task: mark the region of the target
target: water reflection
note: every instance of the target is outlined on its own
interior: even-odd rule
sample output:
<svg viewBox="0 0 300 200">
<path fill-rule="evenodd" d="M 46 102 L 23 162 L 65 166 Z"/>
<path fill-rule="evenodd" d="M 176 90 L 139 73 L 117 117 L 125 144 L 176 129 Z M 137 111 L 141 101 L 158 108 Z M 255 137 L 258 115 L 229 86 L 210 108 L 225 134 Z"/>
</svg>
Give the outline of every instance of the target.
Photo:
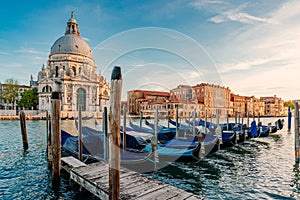
<svg viewBox="0 0 300 200">
<path fill-rule="evenodd" d="M 292 192 L 291 196 L 295 197 L 299 196 L 300 190 L 300 176 L 299 163 L 296 163 L 293 167 L 293 172 L 294 176 L 291 182 L 291 185 L 289 185 L 293 188 L 293 192 Z"/>
</svg>

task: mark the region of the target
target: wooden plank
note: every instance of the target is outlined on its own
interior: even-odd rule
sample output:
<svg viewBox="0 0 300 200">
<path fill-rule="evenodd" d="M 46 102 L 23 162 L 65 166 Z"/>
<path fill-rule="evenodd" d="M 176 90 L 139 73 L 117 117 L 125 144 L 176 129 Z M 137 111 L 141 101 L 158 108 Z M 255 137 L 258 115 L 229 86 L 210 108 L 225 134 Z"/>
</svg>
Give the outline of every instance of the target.
<svg viewBox="0 0 300 200">
<path fill-rule="evenodd" d="M 84 178 L 91 181 L 97 181 L 97 179 L 101 179 L 105 176 L 108 175 L 108 171 L 106 169 L 106 171 L 99 173 L 96 171 L 93 172 L 95 173 L 84 175 L 86 176 L 81 176 Z"/>
<path fill-rule="evenodd" d="M 184 199 L 192 200 L 195 199 L 202 199 L 201 197 L 177 188 L 166 184 L 159 181 L 148 178 L 143 176 L 136 172 L 127 169 L 122 167 L 120 169 L 120 198 L 123 199 Z M 79 161 L 75 158 L 71 157 L 62 158 L 62 163 L 67 163 L 70 167 L 75 166 L 70 172 L 71 179 L 96 196 L 101 199 L 109 199 L 109 181 L 108 164 L 104 162 L 100 162 L 87 165 Z"/>
<path fill-rule="evenodd" d="M 140 190 L 130 191 L 131 190 L 127 191 L 130 192 L 133 198 L 136 199 L 141 199 L 147 194 L 153 193 L 154 192 L 158 190 L 162 190 L 164 188 L 168 186 L 166 184 L 156 185 L 151 187 L 151 186 L 145 184 L 145 186 L 144 187 L 139 189 Z"/>
<path fill-rule="evenodd" d="M 169 187 L 166 187 L 162 188 L 158 190 L 152 191 L 154 192 L 147 193 L 144 195 L 137 197 L 140 199 L 170 199 L 179 195 L 177 191 L 175 190 L 170 190 L 170 188 Z M 178 199 L 180 199 L 179 197 Z"/>
<path fill-rule="evenodd" d="M 193 194 L 177 188 L 172 186 L 171 186 L 167 185 L 169 186 L 163 188 L 159 190 L 157 190 L 151 193 L 149 193 L 143 196 L 139 197 L 139 199 L 176 199 L 201 199 L 200 197 Z"/>
<path fill-rule="evenodd" d="M 79 175 L 72 171 L 71 170 L 70 175 L 71 180 L 72 180 L 80 185 L 93 194 L 99 198 L 102 199 L 108 200 L 109 198 L 109 197 L 108 193 L 105 192 L 99 188 L 98 188 L 96 184 L 89 181 L 83 178 Z"/>
<path fill-rule="evenodd" d="M 78 173 L 82 175 L 84 175 L 90 173 L 91 173 L 92 170 L 103 171 L 108 170 L 108 166 L 104 164 L 101 165 L 101 163 L 94 163 L 90 164 L 86 166 L 80 167 L 73 169 L 73 171 Z"/>
<path fill-rule="evenodd" d="M 65 157 L 61 158 L 61 168 L 68 172 L 69 174 L 71 169 L 83 166 L 86 166 L 86 164 L 82 162 L 71 156 L 67 156 L 69 157 Z"/>
</svg>

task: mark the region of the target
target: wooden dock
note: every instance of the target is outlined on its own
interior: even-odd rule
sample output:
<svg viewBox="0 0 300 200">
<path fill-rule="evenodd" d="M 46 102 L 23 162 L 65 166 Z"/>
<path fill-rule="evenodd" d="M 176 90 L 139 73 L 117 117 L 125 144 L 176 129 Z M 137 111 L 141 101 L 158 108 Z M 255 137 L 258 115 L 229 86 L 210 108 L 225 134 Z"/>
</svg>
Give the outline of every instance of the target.
<svg viewBox="0 0 300 200">
<path fill-rule="evenodd" d="M 138 173 L 121 167 L 120 178 L 120 195 L 121 199 L 158 199 L 162 200 L 167 199 L 172 199 L 176 200 L 183 199 L 185 200 L 202 199 L 201 197 L 169 185 L 165 183 L 145 177 Z M 109 174 L 108 170 L 109 168 L 108 164 L 104 162 L 99 162 L 87 165 L 83 163 L 75 158 L 70 156 L 71 157 L 65 157 L 61 159 L 61 167 L 65 170 L 70 173 L 70 179 L 72 180 L 93 194 L 101 199 L 109 199 L 108 193 L 109 185 L 109 179 L 108 181 Z"/>
</svg>

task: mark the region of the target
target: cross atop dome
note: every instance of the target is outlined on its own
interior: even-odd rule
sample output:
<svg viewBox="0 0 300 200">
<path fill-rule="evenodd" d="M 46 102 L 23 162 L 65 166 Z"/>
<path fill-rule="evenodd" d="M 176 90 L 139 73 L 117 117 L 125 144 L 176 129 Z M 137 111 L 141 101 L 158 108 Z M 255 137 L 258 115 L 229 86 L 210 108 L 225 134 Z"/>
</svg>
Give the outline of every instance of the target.
<svg viewBox="0 0 300 200">
<path fill-rule="evenodd" d="M 78 24 L 75 18 L 74 17 L 74 11 L 72 11 L 71 14 L 71 18 L 68 20 L 66 30 L 65 35 L 68 34 L 73 34 L 79 36 L 80 36 L 80 33 L 78 28 Z"/>
</svg>

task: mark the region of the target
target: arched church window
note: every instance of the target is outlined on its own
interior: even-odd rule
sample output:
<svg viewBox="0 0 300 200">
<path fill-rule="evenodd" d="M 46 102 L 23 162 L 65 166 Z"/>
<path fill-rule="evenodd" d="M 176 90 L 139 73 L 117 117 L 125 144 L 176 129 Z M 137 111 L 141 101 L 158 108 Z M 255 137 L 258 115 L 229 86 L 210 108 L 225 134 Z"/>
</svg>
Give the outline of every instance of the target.
<svg viewBox="0 0 300 200">
<path fill-rule="evenodd" d="M 79 67 L 79 72 L 77 73 L 81 74 L 81 67 Z"/>
<path fill-rule="evenodd" d="M 76 26 L 72 25 L 72 32 L 75 32 L 75 27 Z"/>
<path fill-rule="evenodd" d="M 74 73 L 74 76 L 76 76 L 76 69 L 74 65 L 72 68 L 72 69 Z"/>
<path fill-rule="evenodd" d="M 55 71 L 55 77 L 58 77 L 58 74 L 59 68 L 60 67 L 56 66 Z"/>
<path fill-rule="evenodd" d="M 42 92 L 52 92 L 52 88 L 51 87 L 47 85 L 48 86 L 44 86 L 42 90 Z"/>
</svg>

